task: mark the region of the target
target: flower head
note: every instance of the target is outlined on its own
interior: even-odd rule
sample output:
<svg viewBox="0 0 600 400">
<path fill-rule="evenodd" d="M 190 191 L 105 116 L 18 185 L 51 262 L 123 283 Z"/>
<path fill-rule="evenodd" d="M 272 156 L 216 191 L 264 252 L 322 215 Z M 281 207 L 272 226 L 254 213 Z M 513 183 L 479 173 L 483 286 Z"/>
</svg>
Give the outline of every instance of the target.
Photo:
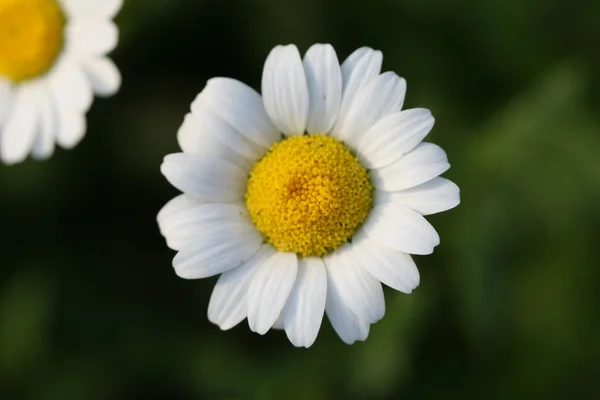
<svg viewBox="0 0 600 400">
<path fill-rule="evenodd" d="M 93 94 L 104 95 L 114 94 L 120 86 L 120 73 L 114 65 L 105 55 L 116 47 L 118 36 L 117 28 L 111 20 L 122 6 L 122 0 L 0 0 L 0 160 L 8 164 L 22 162 L 30 152 L 34 157 L 43 159 L 51 156 L 56 142 L 63 148 L 73 148 L 85 135 L 86 125 L 85 115 L 93 100 Z"/>
<path fill-rule="evenodd" d="M 367 338 L 370 325 L 383 317 L 385 310 L 382 283 L 408 294 L 419 285 L 419 274 L 410 254 L 431 254 L 440 237 L 423 216 L 453 208 L 460 202 L 458 186 L 438 176 L 449 168 L 445 152 L 436 145 L 421 142 L 433 127 L 434 119 L 427 109 L 402 110 L 407 83 L 393 72 L 381 73 L 382 53 L 366 47 L 356 50 L 340 65 L 331 45 L 315 44 L 302 59 L 294 45 L 274 47 L 264 65 L 261 95 L 241 82 L 225 78 L 212 78 L 196 98 L 177 135 L 183 152 L 166 156 L 160 170 L 183 194 L 168 202 L 158 214 L 158 224 L 170 247 L 178 251 L 173 263 L 177 275 L 191 280 L 221 274 L 210 299 L 208 318 L 222 329 L 230 329 L 247 317 L 250 329 L 262 335 L 272 328 L 283 328 L 293 345 L 308 347 L 315 341 L 325 312 L 342 341 L 350 343 Z"/>
</svg>

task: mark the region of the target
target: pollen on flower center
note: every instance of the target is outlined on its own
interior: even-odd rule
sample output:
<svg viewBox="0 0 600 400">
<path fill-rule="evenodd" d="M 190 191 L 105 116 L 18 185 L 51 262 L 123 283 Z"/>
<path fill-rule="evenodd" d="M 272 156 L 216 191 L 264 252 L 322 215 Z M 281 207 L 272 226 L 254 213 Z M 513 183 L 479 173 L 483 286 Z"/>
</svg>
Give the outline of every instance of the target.
<svg viewBox="0 0 600 400">
<path fill-rule="evenodd" d="M 366 218 L 371 208 L 373 191 L 367 171 L 343 143 L 331 137 L 320 135 L 294 136 L 283 140 L 273 145 L 265 157 L 255 164 L 250 174 L 246 195 L 246 205 L 256 226 L 269 242 L 280 251 L 294 252 L 301 256 L 322 256 L 332 251 L 349 239 Z"/>
<path fill-rule="evenodd" d="M 5 77 L 15 82 L 21 82 L 44 74 L 54 63 L 63 45 L 63 35 L 65 20 L 61 9 L 56 0 L 0 0 L 0 75 Z"/>
</svg>

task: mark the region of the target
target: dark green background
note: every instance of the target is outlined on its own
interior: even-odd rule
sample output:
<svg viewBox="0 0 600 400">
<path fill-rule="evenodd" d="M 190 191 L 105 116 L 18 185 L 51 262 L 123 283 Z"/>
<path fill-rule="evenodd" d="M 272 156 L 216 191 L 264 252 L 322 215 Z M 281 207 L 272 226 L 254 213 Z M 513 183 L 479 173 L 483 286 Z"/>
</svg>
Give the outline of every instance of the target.
<svg viewBox="0 0 600 400">
<path fill-rule="evenodd" d="M 128 0 L 117 21 L 121 29 L 121 41 L 113 56 L 125 79 L 121 90 L 115 98 L 97 100 L 88 115 L 89 133 L 74 151 L 59 150 L 48 162 L 29 161 L 13 167 L 0 166 L 0 229 L 2 233 L 0 281 L 0 399 L 187 399 L 210 398 L 245 399 L 425 399 L 600 398 L 600 117 L 600 1 L 435 0 L 270 0 Z M 226 333 L 207 322 L 206 311 L 214 279 L 187 281 L 177 278 L 170 265 L 173 255 L 157 231 L 155 216 L 160 207 L 177 193 L 158 172 L 163 155 L 178 151 L 175 134 L 192 100 L 211 76 L 230 76 L 259 89 L 264 58 L 275 44 L 296 43 L 302 53 L 314 42 L 332 42 L 341 60 L 364 44 L 384 51 L 384 67 L 408 79 L 407 107 L 426 107 L 433 111 L 437 124 L 428 139 L 444 147 L 453 167 L 444 175 L 461 186 L 462 203 L 454 210 L 429 218 L 441 235 L 441 244 L 432 256 L 416 257 L 421 273 L 421 285 L 411 296 L 386 290 L 386 317 L 372 328 L 367 342 L 346 346 L 325 321 L 315 345 L 308 350 L 294 348 L 280 331 L 261 336 L 251 333 L 245 323 Z"/>
</svg>

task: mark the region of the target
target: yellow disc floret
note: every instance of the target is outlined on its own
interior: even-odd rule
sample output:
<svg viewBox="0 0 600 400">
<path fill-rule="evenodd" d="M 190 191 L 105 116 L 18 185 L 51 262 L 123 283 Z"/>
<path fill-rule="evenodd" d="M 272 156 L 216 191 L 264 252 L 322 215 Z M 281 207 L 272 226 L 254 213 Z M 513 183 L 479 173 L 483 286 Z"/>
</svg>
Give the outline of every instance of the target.
<svg viewBox="0 0 600 400">
<path fill-rule="evenodd" d="M 301 256 L 322 256 L 334 250 L 344 242 L 348 241 L 367 216 L 372 204 L 372 189 L 367 171 L 343 143 L 331 137 L 320 135 L 296 136 L 282 140 L 271 147 L 265 157 L 258 161 L 251 171 L 246 194 L 246 204 L 254 223 L 269 243 L 281 251 L 294 252 Z"/>
<path fill-rule="evenodd" d="M 65 20 L 61 9 L 56 0 L 0 0 L 0 75 L 15 82 L 20 82 L 43 75 L 54 63 L 63 45 L 63 35 Z"/>
</svg>

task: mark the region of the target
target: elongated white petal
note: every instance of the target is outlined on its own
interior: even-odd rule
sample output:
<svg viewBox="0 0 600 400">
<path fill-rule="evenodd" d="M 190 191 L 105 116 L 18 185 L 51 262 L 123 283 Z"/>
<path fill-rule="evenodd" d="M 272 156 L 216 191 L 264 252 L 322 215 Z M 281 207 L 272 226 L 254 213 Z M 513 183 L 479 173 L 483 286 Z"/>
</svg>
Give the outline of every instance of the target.
<svg viewBox="0 0 600 400">
<path fill-rule="evenodd" d="M 252 277 L 255 272 L 272 253 L 272 247 L 265 243 L 250 260 L 241 266 L 232 270 L 223 273 L 219 278 L 213 290 L 210 300 L 208 310 L 208 319 L 213 323 L 219 326 L 223 330 L 231 329 L 248 316 L 248 307 L 247 294 Z"/>
<path fill-rule="evenodd" d="M 188 132 L 182 132 L 178 135 L 179 143 L 182 149 L 194 153 L 210 153 L 216 147 L 221 147 L 225 146 L 230 149 L 237 158 L 243 157 L 248 162 L 253 163 L 264 155 L 267 151 L 266 147 L 256 144 L 241 133 L 213 111 L 207 105 L 203 105 L 201 98 L 194 106 L 194 110 L 186 119 L 188 119 L 192 129 Z M 235 159 L 230 161 L 235 163 Z"/>
<path fill-rule="evenodd" d="M 166 155 L 161 166 L 161 171 L 171 184 L 181 191 L 202 201 L 231 202 L 243 199 L 245 188 L 245 177 L 242 171 L 234 165 L 217 157 L 184 153 Z"/>
<path fill-rule="evenodd" d="M 23 84 L 16 92 L 12 109 L 7 117 L 4 128 L 0 132 L 0 155 L 3 162 L 7 164 L 13 164 L 23 161 L 29 153 L 34 143 L 39 125 L 39 115 L 37 107 L 39 93 L 35 84 Z"/>
<path fill-rule="evenodd" d="M 0 129 L 3 127 L 7 120 L 10 112 L 13 94 L 12 88 L 10 82 L 0 77 Z"/>
<path fill-rule="evenodd" d="M 169 209 L 165 212 L 159 213 L 159 223 L 161 228 L 161 232 L 166 239 L 168 246 L 174 249 L 180 249 L 185 248 L 188 244 L 198 240 L 199 236 L 204 235 L 204 231 L 209 231 L 214 228 L 218 228 L 225 225 L 246 224 L 250 224 L 250 218 L 245 208 L 242 204 L 229 203 L 211 203 L 205 204 L 196 202 L 186 207 L 178 206 L 184 202 L 177 202 L 172 204 L 168 203 Z"/>
<path fill-rule="evenodd" d="M 359 319 L 370 323 L 374 323 L 381 319 L 385 312 L 385 304 L 383 292 L 380 282 L 367 272 L 360 264 L 350 245 L 347 244 L 340 247 L 330 254 L 324 257 L 324 261 L 327 267 L 327 274 L 329 285 L 333 282 L 336 286 L 339 294 L 345 303 Z"/>
<path fill-rule="evenodd" d="M 377 205 L 372 209 L 362 228 L 368 237 L 379 244 L 386 246 L 397 251 L 413 254 L 431 254 L 440 241 L 438 234 L 425 218 L 415 211 L 408 207 L 390 203 Z"/>
<path fill-rule="evenodd" d="M 285 306 L 284 308 L 278 317 L 273 324 L 274 325 L 270 328 L 272 329 L 277 330 L 284 330 L 284 315 Z"/>
<path fill-rule="evenodd" d="M 40 160 L 48 159 L 53 153 L 55 148 L 55 133 L 58 123 L 52 94 L 47 84 L 40 84 L 41 94 L 38 99 L 39 127 L 37 135 L 32 150 L 32 156 L 37 159 Z"/>
<path fill-rule="evenodd" d="M 380 74 L 383 58 L 382 52 L 368 47 L 361 47 L 356 50 L 345 59 L 341 66 L 341 70 L 343 79 L 343 92 L 344 96 L 347 94 L 351 95 L 355 94 L 358 90 Z"/>
<path fill-rule="evenodd" d="M 328 289 L 326 307 L 326 313 L 335 331 L 341 339 L 343 341 L 348 344 L 352 344 L 358 341 L 365 341 L 369 334 L 370 326 L 368 322 L 359 320 L 357 316 L 347 307 L 337 292 L 337 288 L 333 288 L 329 285 Z"/>
<path fill-rule="evenodd" d="M 232 126 L 208 108 L 208 107 L 194 109 L 193 117 L 200 122 L 200 126 L 202 133 L 213 137 L 236 152 L 238 154 L 254 162 L 265 154 L 267 150 L 264 146 L 259 145 L 248 139 Z"/>
<path fill-rule="evenodd" d="M 446 154 L 439 146 L 429 143 L 423 142 L 410 152 L 391 164 L 371 171 L 371 177 L 373 185 L 378 189 L 388 191 L 397 191 L 407 189 L 418 185 L 428 181 L 441 174 L 450 168 Z"/>
<path fill-rule="evenodd" d="M 203 203 L 192 197 L 185 194 L 182 194 L 175 197 L 166 203 L 157 214 L 157 220 L 161 234 L 168 230 L 172 225 L 173 222 L 185 217 L 190 211 L 205 203 Z"/>
<path fill-rule="evenodd" d="M 353 238 L 352 245 L 353 251 L 353 255 L 366 270 L 378 280 L 390 287 L 396 290 L 406 293 L 410 293 L 418 286 L 420 279 L 418 270 L 412 258 L 409 254 L 393 250 L 387 247 L 379 245 L 374 241 L 370 239 L 360 230 Z"/>
<path fill-rule="evenodd" d="M 57 65 L 51 73 L 49 77 L 49 83 L 54 96 L 60 107 L 67 107 L 69 111 L 86 112 L 91 106 L 93 99 L 93 93 L 90 82 L 78 61 L 71 59 L 63 58 Z"/>
<path fill-rule="evenodd" d="M 116 15 L 121 8 L 124 0 L 59 0 L 64 6 L 66 12 L 71 18 L 84 17 L 90 18 L 111 19 Z"/>
<path fill-rule="evenodd" d="M 243 146 L 246 140 L 229 125 L 219 117 L 210 111 L 206 111 L 203 115 L 188 113 L 185 117 L 184 121 L 178 131 L 177 136 L 178 141 L 181 148 L 185 153 L 190 153 L 218 157 L 235 165 L 244 173 L 248 173 L 257 158 L 248 157 L 235 150 Z M 253 146 L 262 149 L 256 145 Z"/>
<path fill-rule="evenodd" d="M 195 279 L 204 278 L 224 272 L 240 266 L 247 262 L 258 250 L 262 243 L 262 238 L 254 226 L 249 223 L 236 223 L 214 226 L 207 230 L 202 230 L 195 236 L 195 240 L 187 244 L 173 259 L 173 266 L 178 276 L 187 279 Z"/>
<path fill-rule="evenodd" d="M 409 207 L 423 215 L 429 215 L 445 211 L 456 207 L 460 202 L 460 191 L 457 185 L 446 179 L 441 177 L 437 177 L 427 182 L 409 189 L 393 192 L 377 191 L 375 197 L 377 203 L 392 203 L 404 205 Z"/>
<path fill-rule="evenodd" d="M 116 46 L 118 42 L 118 30 L 116 26 L 111 20 L 104 19 L 85 18 L 87 19 L 76 19 L 67 24 L 65 31 L 67 51 L 80 57 L 89 56 L 100 56 L 105 55 L 113 50 Z"/>
<path fill-rule="evenodd" d="M 342 100 L 338 117 L 331 133 L 334 137 L 340 138 L 342 133 L 341 128 L 345 120 L 350 107 L 354 100 L 356 95 L 364 86 L 368 85 L 371 81 L 379 76 L 381 69 L 383 57 L 381 52 L 367 47 L 362 47 L 353 52 L 343 63 L 341 67 L 343 91 Z"/>
<path fill-rule="evenodd" d="M 301 135 L 305 132 L 309 110 L 309 96 L 306 78 L 299 52 L 295 44 L 285 46 L 276 46 L 269 54 L 264 65 L 262 81 L 262 92 L 265 108 L 271 120 L 280 131 L 289 136 L 294 135 Z"/>
<path fill-rule="evenodd" d="M 55 112 L 56 122 L 56 138 L 58 145 L 66 149 L 70 149 L 77 145 L 81 141 L 85 134 L 87 126 L 87 122 L 85 116 L 82 112 L 74 111 L 68 106 L 57 101 L 55 104 L 56 108 Z"/>
<path fill-rule="evenodd" d="M 406 81 L 392 72 L 385 72 L 373 80 L 356 94 L 354 99 L 348 109 L 343 121 L 340 121 L 339 132 L 339 138 L 347 142 L 355 148 L 356 148 L 362 139 L 362 136 L 381 119 L 394 112 L 400 111 L 403 103 L 406 91 Z"/>
<path fill-rule="evenodd" d="M 84 68 L 93 90 L 98 96 L 112 96 L 119 90 L 121 83 L 121 76 L 120 72 L 112 60 L 106 57 L 93 57 L 88 59 L 82 60 L 82 64 Z"/>
<path fill-rule="evenodd" d="M 328 283 L 326 305 L 326 313 L 335 331 L 345 343 L 351 344 L 357 341 L 363 341 L 368 337 L 370 326 L 369 322 L 356 314 L 348 304 L 348 300 L 346 298 L 343 280 L 335 280 L 330 273 L 330 269 L 331 259 L 329 264 L 325 260 Z"/>
<path fill-rule="evenodd" d="M 213 78 L 208 81 L 206 86 L 192 104 L 192 110 L 194 114 L 206 106 L 248 139 L 257 144 L 267 148 L 280 139 L 280 134 L 276 127 L 270 121 L 265 110 L 261 97 L 256 91 L 240 81 L 228 78 Z"/>
<path fill-rule="evenodd" d="M 217 125 L 221 121 L 218 116 L 210 115 L 208 119 L 195 117 L 191 112 L 185 115 L 184 120 L 177 133 L 178 144 L 184 153 L 204 155 L 213 155 L 240 167 L 238 163 L 243 158 L 229 147 L 217 140 L 214 136 L 209 133 L 212 129 L 219 129 L 223 127 Z"/>
<path fill-rule="evenodd" d="M 342 79 L 340 65 L 335 51 L 331 45 L 327 44 L 315 44 L 309 48 L 303 60 L 304 70 L 306 75 L 309 97 L 309 112 L 306 130 L 310 133 L 323 134 L 329 132 L 335 123 L 341 102 L 342 94 Z"/>
<path fill-rule="evenodd" d="M 325 307 L 327 288 L 327 277 L 323 260 L 316 257 L 305 257 L 299 261 L 297 277 L 293 288 L 283 312 L 283 324 L 290 342 L 295 346 L 308 348 L 313 344 L 318 334 L 322 321 Z"/>
<path fill-rule="evenodd" d="M 430 131 L 434 124 L 434 119 L 429 110 L 425 109 L 412 109 L 393 113 L 381 119 L 363 135 L 358 148 L 359 155 L 364 166 L 369 169 L 384 167 L 399 159 L 403 155 L 414 149 Z"/>
<path fill-rule="evenodd" d="M 83 71 L 75 60 L 63 58 L 52 72 L 49 78 L 49 84 L 54 100 L 56 123 L 56 132 L 55 134 L 57 142 L 61 147 L 68 149 L 72 148 L 80 142 L 86 131 L 87 123 L 85 117 L 85 113 L 89 108 L 93 99 L 93 94 L 90 83 Z"/>
<path fill-rule="evenodd" d="M 273 249 L 271 254 L 263 261 L 254 274 L 250 283 L 248 294 L 248 322 L 251 330 L 260 334 L 264 334 L 271 328 L 283 309 L 292 289 L 297 273 L 298 261 L 297 256 L 293 253 L 289 253 L 279 252 Z"/>
</svg>

